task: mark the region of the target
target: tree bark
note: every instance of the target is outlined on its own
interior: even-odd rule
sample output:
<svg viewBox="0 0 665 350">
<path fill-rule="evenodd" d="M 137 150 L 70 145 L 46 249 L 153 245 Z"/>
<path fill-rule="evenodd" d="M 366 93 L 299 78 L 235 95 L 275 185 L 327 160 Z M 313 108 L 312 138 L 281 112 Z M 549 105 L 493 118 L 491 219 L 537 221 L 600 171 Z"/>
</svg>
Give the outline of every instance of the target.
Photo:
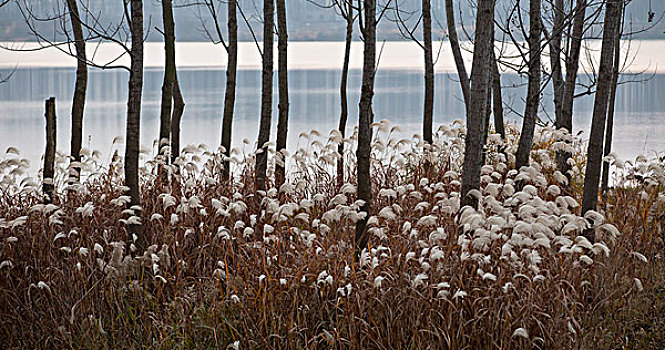
<svg viewBox="0 0 665 350">
<path fill-rule="evenodd" d="M 228 57 L 226 73 L 226 82 L 223 114 L 221 146 L 224 148 L 224 156 L 230 157 L 233 120 L 235 103 L 236 85 L 236 77 L 238 58 L 237 42 L 238 40 L 237 5 L 236 0 L 229 0 L 227 9 L 228 47 L 227 51 Z M 230 163 L 227 159 L 223 160 L 222 179 L 226 181 L 230 176 Z"/>
<path fill-rule="evenodd" d="M 483 139 L 482 135 L 485 112 L 485 106 L 489 87 L 490 69 L 487 65 L 492 51 L 491 44 L 491 26 L 480 24 L 485 23 L 493 23 L 495 0 L 479 0 L 476 21 L 475 42 L 471 80 L 471 87 L 467 112 L 467 134 L 465 140 L 465 152 L 462 172 L 461 201 L 462 206 L 469 205 L 478 208 L 478 200 L 473 196 L 469 195 L 469 191 L 479 189 L 480 181 L 481 157 L 483 146 Z"/>
<path fill-rule="evenodd" d="M 173 97 L 173 113 L 171 119 L 171 151 L 172 163 L 180 154 L 180 131 L 181 119 L 184 112 L 185 104 L 181 91 L 177 74 L 177 69 L 176 71 L 176 76 L 174 84 Z"/>
<path fill-rule="evenodd" d="M 53 199 L 54 189 L 54 168 L 56 145 L 57 129 L 56 122 L 57 122 L 55 106 L 55 98 L 52 97 L 45 101 L 46 136 L 46 143 L 44 159 L 43 178 L 43 183 L 42 187 L 43 191 L 46 196 L 46 202 L 51 203 Z"/>
<path fill-rule="evenodd" d="M 455 22 L 453 0 L 445 0 L 447 24 L 449 40 L 457 71 L 461 86 L 465 104 L 468 112 L 469 106 L 471 85 L 469 79 L 464 63 L 459 43 Z"/>
<path fill-rule="evenodd" d="M 550 62 L 552 73 L 552 80 L 554 93 L 553 95 L 555 111 L 555 121 L 560 121 L 562 118 L 564 83 L 561 64 L 562 41 L 564 26 L 564 21 L 565 17 L 563 0 L 555 0 L 553 6 L 554 18 L 553 20 L 552 35 L 550 42 Z"/>
<path fill-rule="evenodd" d="M 172 0 L 161 0 L 162 8 L 162 15 L 164 30 L 165 60 L 165 69 L 161 94 L 160 126 L 159 141 L 159 153 L 162 154 L 162 147 L 169 144 L 171 133 L 171 126 L 172 108 L 173 94 L 176 76 L 175 53 L 175 39 L 174 22 L 172 5 Z"/>
<path fill-rule="evenodd" d="M 582 215 L 591 210 L 596 210 L 598 195 L 603 149 L 603 135 L 605 128 L 605 121 L 607 114 L 609 96 L 612 84 L 613 70 L 614 47 L 621 15 L 621 4 L 623 0 L 607 0 L 606 5 L 601 53 L 592 120 L 587 156 L 587 161 L 584 184 L 584 189 L 582 205 Z M 584 234 L 593 243 L 594 236 L 591 230 Z"/>
<path fill-rule="evenodd" d="M 425 85 L 424 94 L 423 125 L 423 135 L 424 141 L 430 144 L 433 142 L 432 130 L 433 126 L 434 92 L 434 69 L 432 43 L 432 28 L 431 5 L 430 0 L 422 0 L 422 15 L 423 35 L 424 57 L 424 66 L 425 70 L 424 75 L 424 81 Z"/>
<path fill-rule="evenodd" d="M 285 0 L 276 0 L 278 39 L 278 95 L 279 100 L 278 107 L 278 122 L 277 129 L 276 148 L 280 161 L 276 162 L 275 178 L 278 188 L 285 182 L 285 166 L 286 158 L 283 153 L 286 148 L 288 129 L 289 106 L 288 85 L 288 66 L 287 68 L 288 58 L 287 50 L 288 44 L 288 37 L 286 11 L 286 5 Z"/>
<path fill-rule="evenodd" d="M 364 22 L 362 32 L 364 40 L 361 94 L 359 105 L 359 126 L 357 156 L 358 198 L 364 202 L 359 211 L 366 213 L 365 217 L 359 220 L 356 225 L 356 251 L 359 252 L 367 245 L 368 240 L 366 226 L 370 213 L 370 207 L 372 195 L 371 190 L 370 167 L 371 139 L 372 104 L 374 92 L 374 86 L 376 66 L 376 0 L 363 0 Z"/>
<path fill-rule="evenodd" d="M 529 46 L 529 60 L 528 64 L 529 70 L 529 76 L 527 96 L 523 122 L 518 148 L 516 155 L 516 169 L 520 169 L 523 166 L 528 166 L 535 129 L 536 120 L 538 112 L 540 97 L 541 67 L 541 37 L 542 33 L 541 10 L 541 0 L 530 0 L 530 25 L 528 42 Z"/>
<path fill-rule="evenodd" d="M 605 157 L 609 155 L 612 149 L 613 131 L 613 126 L 615 110 L 616 95 L 620 70 L 621 59 L 621 52 L 622 24 L 620 23 L 617 27 L 614 50 L 613 67 L 612 78 L 610 90 L 609 103 L 607 115 L 607 124 L 605 130 L 605 135 L 603 157 Z M 604 205 L 607 201 L 608 192 L 609 186 L 609 177 L 610 163 L 603 160 L 602 167 L 601 192 L 601 197 Z M 621 12 L 621 17 L 623 18 L 624 7 L 623 2 L 619 5 L 622 7 Z"/>
<path fill-rule="evenodd" d="M 274 0 L 264 0 L 263 52 L 262 53 L 262 86 L 261 109 L 261 116 L 258 135 L 255 178 L 257 189 L 261 190 L 265 190 L 266 186 L 266 179 L 268 152 L 267 144 L 269 140 L 271 124 L 272 110 L 273 80 L 273 67 L 274 15 Z"/>
<path fill-rule="evenodd" d="M 139 172 L 140 134 L 141 103 L 143 84 L 143 58 L 144 52 L 143 48 L 144 44 L 143 17 L 143 0 L 131 0 L 131 19 L 129 23 L 131 35 L 130 66 L 130 71 L 127 110 L 125 160 L 124 168 L 125 176 L 125 184 L 129 188 L 130 202 L 130 206 L 140 205 Z M 129 234 L 137 234 L 136 248 L 139 253 L 145 249 L 146 245 L 146 241 L 142 234 L 141 225 L 129 225 Z"/>
<path fill-rule="evenodd" d="M 344 0 L 347 5 L 346 20 L 347 24 L 346 28 L 345 49 L 340 85 L 340 92 L 341 108 L 339 126 L 339 130 L 343 139 L 338 146 L 338 152 L 340 156 L 337 165 L 337 179 L 338 187 L 341 187 L 344 183 L 344 141 L 346 126 L 348 118 L 348 107 L 347 88 L 349 68 L 350 56 L 354 21 L 352 0 Z"/>
<path fill-rule="evenodd" d="M 83 33 L 81 20 L 76 0 L 67 0 L 73 35 L 74 35 L 77 64 L 76 79 L 72 103 L 71 118 L 71 139 L 70 154 L 74 162 L 80 162 L 81 158 L 80 151 L 81 151 L 83 134 L 82 129 L 87 87 L 87 82 L 88 72 L 87 68 L 86 45 L 85 39 Z M 79 181 L 81 168 L 76 166 L 72 169 L 74 173 L 70 174 L 70 178 L 75 181 Z"/>
<path fill-rule="evenodd" d="M 573 106 L 576 81 L 579 67 L 579 60 L 581 51 L 587 2 L 587 0 L 578 0 L 576 4 L 570 41 L 570 48 L 566 63 L 566 72 L 563 91 L 561 120 L 557 120 L 555 125 L 557 129 L 565 129 L 568 133 L 572 133 L 572 122 Z M 560 151 L 556 155 L 556 161 L 560 172 L 570 178 L 569 172 L 571 168 L 568 162 L 571 156 L 570 152 Z"/>
</svg>

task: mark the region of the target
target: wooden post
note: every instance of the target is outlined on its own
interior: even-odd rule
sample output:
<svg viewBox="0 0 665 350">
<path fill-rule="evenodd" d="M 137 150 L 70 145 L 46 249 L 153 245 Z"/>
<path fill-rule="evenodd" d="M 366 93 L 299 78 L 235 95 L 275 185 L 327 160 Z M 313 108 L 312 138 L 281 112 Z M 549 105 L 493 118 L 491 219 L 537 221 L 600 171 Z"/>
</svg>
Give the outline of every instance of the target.
<svg viewBox="0 0 665 350">
<path fill-rule="evenodd" d="M 55 102 L 55 98 L 52 97 L 45 101 L 46 134 L 46 146 L 44 158 L 43 179 L 43 193 L 47 196 L 46 201 L 50 203 L 53 199 L 54 185 L 53 181 L 54 173 L 54 167 L 56 143 L 56 121 Z"/>
</svg>

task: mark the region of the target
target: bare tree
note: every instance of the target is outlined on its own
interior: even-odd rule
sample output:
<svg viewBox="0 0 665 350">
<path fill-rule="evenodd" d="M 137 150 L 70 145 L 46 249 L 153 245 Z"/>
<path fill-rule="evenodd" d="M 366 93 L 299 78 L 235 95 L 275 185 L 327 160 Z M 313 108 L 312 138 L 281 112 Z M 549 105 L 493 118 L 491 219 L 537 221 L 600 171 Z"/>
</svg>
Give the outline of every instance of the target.
<svg viewBox="0 0 665 350">
<path fill-rule="evenodd" d="M 614 52 L 612 77 L 606 122 L 604 143 L 603 158 L 608 156 L 612 149 L 613 132 L 616 96 L 618 85 L 618 80 L 620 72 L 621 58 L 621 42 L 623 31 L 623 26 L 625 15 L 625 8 L 626 4 L 622 1 L 621 8 L 622 6 L 621 14 L 622 20 L 618 26 L 614 44 Z M 609 175 L 610 165 L 609 161 L 604 160 L 602 164 L 601 192 L 601 196 L 603 204 L 607 203 L 607 198 L 609 186 Z"/>
<path fill-rule="evenodd" d="M 73 35 L 77 61 L 76 79 L 72 103 L 71 116 L 71 141 L 70 154 L 73 160 L 77 162 L 81 162 L 81 157 L 80 153 L 82 144 L 83 133 L 82 131 L 87 87 L 88 69 L 86 54 L 86 42 L 84 36 L 80 14 L 76 0 L 67 0 L 67 2 Z M 80 167 L 73 167 L 71 176 L 73 180 L 78 181 L 80 174 Z"/>
<path fill-rule="evenodd" d="M 571 33 L 568 53 L 566 61 L 566 72 L 563 89 L 560 118 L 556 120 L 555 126 L 559 129 L 564 128 L 568 133 L 572 133 L 572 118 L 574 97 L 580 58 L 584 28 L 587 4 L 587 0 L 577 0 L 573 14 L 572 33 Z M 568 164 L 571 154 L 565 151 L 559 151 L 556 155 L 556 160 L 558 168 L 564 175 L 569 176 L 570 165 Z"/>
<path fill-rule="evenodd" d="M 278 92 L 279 96 L 278 111 L 278 119 L 276 143 L 276 149 L 278 154 L 278 158 L 276 163 L 275 178 L 278 187 L 285 182 L 285 156 L 288 128 L 289 106 L 288 83 L 288 69 L 287 64 L 288 56 L 287 52 L 288 44 L 288 39 L 286 9 L 286 4 L 285 0 L 276 0 L 277 27 L 278 37 Z"/>
<path fill-rule="evenodd" d="M 338 128 L 342 136 L 342 140 L 338 146 L 338 152 L 340 156 L 337 165 L 337 177 L 338 187 L 342 186 L 344 182 L 344 138 L 346 134 L 346 128 L 348 117 L 348 105 L 347 88 L 351 48 L 353 31 L 353 27 L 355 20 L 353 0 L 335 0 L 340 13 L 345 20 L 346 24 L 345 47 L 343 63 L 340 84 L 340 103 L 341 107 L 339 124 Z"/>
<path fill-rule="evenodd" d="M 217 8 L 220 1 L 216 0 L 204 0 L 205 7 L 208 11 L 212 21 L 214 32 L 209 30 L 202 18 L 204 32 L 210 41 L 216 44 L 221 43 L 227 53 L 227 60 L 225 90 L 222 125 L 221 132 L 221 146 L 223 147 L 225 157 L 223 161 L 222 176 L 222 180 L 228 180 L 230 176 L 230 163 L 228 159 L 230 157 L 233 121 L 235 106 L 238 55 L 238 26 L 237 13 L 238 5 L 237 0 L 226 0 L 227 8 L 227 41 L 223 36 Z"/>
<path fill-rule="evenodd" d="M 174 88 L 176 80 L 175 45 L 175 26 L 173 14 L 173 0 L 161 0 L 162 10 L 162 17 L 164 29 L 163 33 L 164 37 L 165 57 L 165 68 L 161 96 L 160 122 L 159 141 L 159 151 L 162 152 L 162 147 L 169 144 L 172 129 L 171 125 L 172 117 L 172 111 Z"/>
<path fill-rule="evenodd" d="M 445 0 L 448 35 L 451 48 L 462 90 L 465 104 L 468 110 L 469 106 L 470 92 L 471 88 L 469 78 L 464 63 L 457 33 L 457 29 L 455 23 L 453 0 Z"/>
<path fill-rule="evenodd" d="M 257 189 L 262 190 L 266 189 L 266 177 L 268 154 L 268 142 L 269 142 L 272 113 L 273 77 L 273 52 L 274 30 L 274 0 L 264 0 L 263 7 L 263 38 L 262 61 L 262 77 L 261 114 L 258 137 L 255 176 Z"/>
<path fill-rule="evenodd" d="M 356 251 L 361 251 L 366 246 L 368 239 L 365 227 L 370 214 L 371 194 L 370 168 L 371 136 L 370 124 L 372 119 L 372 105 L 376 67 L 376 11 L 377 5 L 375 0 L 363 0 L 360 16 L 360 28 L 364 43 L 361 93 L 359 105 L 359 120 L 358 145 L 356 155 L 357 161 L 358 198 L 364 202 L 359 210 L 366 215 L 356 223 Z"/>
<path fill-rule="evenodd" d="M 530 0 L 530 5 L 529 16 L 530 20 L 528 41 L 529 49 L 529 57 L 528 61 L 529 73 L 528 88 L 524 116 L 518 148 L 516 155 L 516 170 L 529 164 L 530 153 L 534 135 L 537 116 L 539 107 L 541 86 L 541 43 L 542 31 L 541 8 L 541 0 Z"/>
<path fill-rule="evenodd" d="M 606 4 L 599 70 L 596 89 L 587 158 L 582 206 L 582 214 L 596 209 L 597 202 L 603 151 L 603 136 L 605 129 L 605 121 L 607 116 L 608 102 L 613 79 L 614 49 L 623 6 L 623 0 L 607 0 Z M 590 241 L 594 240 L 593 232 L 584 232 Z"/>
<path fill-rule="evenodd" d="M 140 133 L 141 103 L 143 87 L 144 32 L 143 25 L 143 0 L 137 0 L 125 1 L 125 10 L 127 14 L 127 2 L 130 6 L 129 23 L 131 37 L 130 62 L 130 69 L 127 110 L 126 135 L 125 160 L 125 184 L 129 187 L 130 201 L 131 207 L 140 205 L 139 159 L 140 149 Z M 141 225 L 131 224 L 129 228 L 129 232 L 138 236 L 136 243 L 137 251 L 142 252 L 147 246 L 147 241 L 143 235 Z"/>
<path fill-rule="evenodd" d="M 477 208 L 478 204 L 478 198 L 470 193 L 473 190 L 478 190 L 480 183 L 480 174 L 483 145 L 483 133 L 485 118 L 485 111 L 490 81 L 490 70 L 489 64 L 492 51 L 492 27 L 482 23 L 494 23 L 494 10 L 495 0 L 478 0 L 478 6 L 476 20 L 475 40 L 471 78 L 471 86 L 467 111 L 467 134 L 465 140 L 465 152 L 462 172 L 461 201 L 462 206 L 468 205 Z"/>
<path fill-rule="evenodd" d="M 563 104 L 564 82 L 561 62 L 562 42 L 565 24 L 565 19 L 566 15 L 564 11 L 564 4 L 563 0 L 554 0 L 554 3 L 552 4 L 553 20 L 552 32 L 550 40 L 550 55 L 551 75 L 554 93 L 555 120 L 561 120 L 562 116 Z"/>
</svg>

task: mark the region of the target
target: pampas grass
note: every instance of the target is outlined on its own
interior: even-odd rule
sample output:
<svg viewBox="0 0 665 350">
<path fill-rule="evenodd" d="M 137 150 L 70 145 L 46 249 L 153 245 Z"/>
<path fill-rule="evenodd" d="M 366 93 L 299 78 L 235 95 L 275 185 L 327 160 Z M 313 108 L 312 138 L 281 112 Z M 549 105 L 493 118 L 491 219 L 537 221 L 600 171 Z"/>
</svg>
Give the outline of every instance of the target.
<svg viewBox="0 0 665 350">
<path fill-rule="evenodd" d="M 141 172 L 141 206 L 129 208 L 122 181 L 122 158 L 115 156 L 103 163 L 98 152 L 87 152 L 81 163 L 84 182 L 70 185 L 66 175 L 71 165 L 65 155 L 59 155 L 55 179 L 57 195 L 52 204 L 44 205 L 38 179 L 24 177 L 29 164 L 11 147 L 0 162 L 0 335 L 4 347 L 27 348 L 160 348 L 313 349 L 346 348 L 362 349 L 617 348 L 662 348 L 665 307 L 663 250 L 665 199 L 662 157 L 622 163 L 613 156 L 615 185 L 601 211 L 579 217 L 579 205 L 584 159 L 579 139 L 570 144 L 556 143 L 562 132 L 547 128 L 538 130 L 530 167 L 512 170 L 517 137 L 510 125 L 507 145 L 491 136 L 479 191 L 473 193 L 481 202 L 479 210 L 459 207 L 460 172 L 465 132 L 461 122 L 440 126 L 433 145 L 423 145 L 420 136 L 403 139 L 398 129 L 384 121 L 375 123 L 372 159 L 373 214 L 368 219 L 369 243 L 356 260 L 354 252 L 355 223 L 359 218 L 353 153 L 336 154 L 338 141 L 353 149 L 357 134 L 343 140 L 338 133 L 323 134 L 315 131 L 300 136 L 299 146 L 285 161 L 290 172 L 287 184 L 256 193 L 253 172 L 254 155 L 239 149 L 232 150 L 233 181 L 221 182 L 222 151 L 190 144 L 172 165 L 160 156 L 145 160 Z M 554 168 L 553 149 L 567 147 L 575 152 L 572 183 Z M 126 225 L 140 223 L 150 246 L 139 255 Z M 337 158 L 344 157 L 351 183 L 337 188 L 335 166 Z M 594 245 L 580 235 L 586 228 L 595 230 Z"/>
</svg>

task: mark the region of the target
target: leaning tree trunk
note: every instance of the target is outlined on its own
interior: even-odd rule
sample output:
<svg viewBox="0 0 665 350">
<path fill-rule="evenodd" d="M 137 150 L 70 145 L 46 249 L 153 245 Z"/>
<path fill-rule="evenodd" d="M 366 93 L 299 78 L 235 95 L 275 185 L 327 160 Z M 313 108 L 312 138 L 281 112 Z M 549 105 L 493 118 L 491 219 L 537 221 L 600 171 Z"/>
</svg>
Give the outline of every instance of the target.
<svg viewBox="0 0 665 350">
<path fill-rule="evenodd" d="M 422 0 L 423 41 L 424 45 L 424 64 L 425 70 L 424 77 L 425 85 L 423 119 L 423 137 L 425 142 L 432 145 L 433 139 L 432 133 L 433 123 L 434 95 L 434 69 L 432 43 L 432 29 L 431 6 L 430 0 Z"/>
<path fill-rule="evenodd" d="M 461 201 L 462 206 L 468 206 L 478 207 L 478 199 L 469 194 L 470 190 L 479 189 L 482 152 L 483 148 L 483 133 L 485 118 L 485 109 L 490 80 L 490 69 L 487 65 L 492 51 L 491 42 L 491 36 L 492 30 L 490 25 L 479 25 L 483 23 L 493 23 L 495 0 L 479 0 L 476 21 L 475 44 L 473 56 L 473 65 L 471 79 L 471 87 L 467 112 L 467 134 L 465 140 L 465 152 L 462 172 Z"/>
<path fill-rule="evenodd" d="M 125 160 L 124 168 L 125 176 L 125 184 L 129 188 L 130 202 L 130 206 L 140 205 L 139 178 L 140 130 L 141 103 L 143 84 L 143 45 L 144 41 L 143 34 L 143 0 L 131 0 L 131 19 L 129 24 L 131 33 L 130 70 L 127 110 L 126 133 Z M 137 250 L 140 254 L 146 246 L 146 241 L 142 233 L 141 225 L 132 224 L 128 226 L 130 234 L 134 234 L 138 236 L 136 243 Z"/>
<path fill-rule="evenodd" d="M 88 72 L 87 67 L 86 44 L 83 33 L 81 20 L 76 0 L 67 0 L 67 4 L 69 11 L 73 35 L 74 35 L 77 64 L 76 79 L 71 114 L 71 141 L 70 154 L 74 162 L 80 162 L 81 158 L 80 153 L 82 145 L 82 128 L 87 88 L 87 82 Z M 75 181 L 79 180 L 81 167 L 75 166 L 72 170 L 73 172 L 70 177 Z"/>
<path fill-rule="evenodd" d="M 224 154 L 226 158 L 223 160 L 222 179 L 227 181 L 230 176 L 230 164 L 228 157 L 230 158 L 232 129 L 235 103 L 236 87 L 236 77 L 238 58 L 238 54 L 237 43 L 238 39 L 237 6 L 236 0 L 230 0 L 227 6 L 228 14 L 227 18 L 228 36 L 228 46 L 227 51 L 228 57 L 226 73 L 226 81 L 224 105 L 222 128 L 222 134 L 221 145 L 224 149 Z"/>
<path fill-rule="evenodd" d="M 621 17 L 622 0 L 607 0 L 606 5 L 600 61 L 597 82 L 587 156 L 587 162 L 584 183 L 584 188 L 582 206 L 583 215 L 590 210 L 595 210 L 597 205 L 603 149 L 603 136 L 607 111 L 613 76 L 613 63 L 615 39 L 617 35 L 617 30 Z M 587 230 L 584 235 L 593 242 L 594 238 L 593 231 Z"/>
<path fill-rule="evenodd" d="M 455 23 L 454 14 L 453 0 L 445 0 L 447 24 L 448 34 L 452 52 L 461 86 L 465 104 L 468 113 L 470 97 L 470 90 L 471 90 L 469 78 L 465 66 L 460 47 Z"/>
<path fill-rule="evenodd" d="M 264 21 L 262 63 L 262 85 L 261 108 L 261 115 L 258 135 L 255 178 L 257 189 L 261 190 L 265 190 L 266 186 L 266 179 L 268 152 L 268 145 L 270 133 L 272 112 L 273 76 L 273 64 L 274 4 L 274 0 L 264 0 Z"/>
<path fill-rule="evenodd" d="M 171 119 L 171 155 L 172 163 L 180 154 L 180 131 L 181 119 L 184 112 L 185 104 L 181 91 L 177 74 L 176 70 L 176 76 L 174 84 L 173 97 L 173 113 Z"/>
<path fill-rule="evenodd" d="M 360 101 L 359 104 L 359 122 L 358 145 L 356 155 L 357 161 L 358 198 L 364 202 L 359 210 L 367 215 L 357 221 L 356 228 L 356 251 L 359 252 L 367 245 L 368 239 L 366 228 L 367 221 L 370 214 L 371 194 L 370 165 L 371 139 L 372 103 L 374 92 L 374 87 L 376 64 L 376 0 L 364 0 L 364 22 L 362 32 L 364 40 L 362 80 Z"/>
<path fill-rule="evenodd" d="M 279 96 L 278 111 L 278 119 L 276 145 L 276 149 L 278 154 L 278 160 L 276 164 L 275 177 L 276 183 L 278 187 L 284 183 L 285 179 L 285 166 L 286 158 L 285 154 L 288 130 L 289 97 L 288 96 L 288 70 L 287 66 L 288 60 L 287 50 L 288 42 L 287 22 L 286 13 L 286 5 L 285 0 L 276 0 L 276 4 L 278 36 L 278 92 Z"/>
<path fill-rule="evenodd" d="M 173 0 L 161 0 L 162 6 L 162 14 L 164 29 L 165 61 L 165 69 L 161 94 L 160 125 L 159 140 L 158 144 L 160 154 L 162 154 L 162 147 L 169 145 L 171 129 L 172 105 L 176 75 L 175 52 L 175 36 L 173 12 Z"/>
<path fill-rule="evenodd" d="M 518 148 L 516 155 L 516 169 L 519 169 L 523 166 L 528 166 L 535 129 L 536 120 L 539 106 L 540 96 L 541 66 L 541 37 L 542 33 L 541 10 L 541 0 L 530 0 L 530 26 L 528 42 L 529 46 L 529 60 L 528 64 L 529 72 L 528 88 L 524 116 Z"/>
<path fill-rule="evenodd" d="M 552 31 L 552 36 L 550 42 L 550 62 L 552 74 L 552 80 L 554 93 L 553 97 L 555 110 L 555 121 L 560 121 L 562 117 L 562 107 L 564 88 L 564 82 L 562 72 L 561 62 L 562 40 L 564 28 L 564 21 L 565 17 L 563 0 L 555 0 L 553 8 L 554 15 Z"/>
<path fill-rule="evenodd" d="M 615 108 L 616 96 L 621 63 L 620 58 L 620 53 L 622 33 L 622 24 L 620 23 L 617 27 L 616 37 L 615 40 L 613 69 L 607 117 L 607 124 L 605 130 L 605 135 L 603 157 L 605 157 L 609 155 L 612 149 L 613 131 Z M 601 194 L 603 205 L 607 202 L 608 191 L 609 187 L 609 177 L 610 163 L 607 161 L 603 161 L 602 169 L 601 190 Z M 619 5 L 622 7 L 621 14 L 623 20 L 623 2 Z"/>
<path fill-rule="evenodd" d="M 347 84 L 348 81 L 349 65 L 354 21 L 352 0 L 345 0 L 348 7 L 347 7 L 345 48 L 344 59 L 341 76 L 340 87 L 341 112 L 340 114 L 339 129 L 342 139 L 338 147 L 338 152 L 340 157 L 337 164 L 337 183 L 340 188 L 344 183 L 344 140 L 348 115 Z"/>
<path fill-rule="evenodd" d="M 568 56 L 566 60 L 566 72 L 563 90 L 562 103 L 561 120 L 557 120 L 555 125 L 557 129 L 565 129 L 568 133 L 572 133 L 572 125 L 573 103 L 581 50 L 584 31 L 585 16 L 587 4 L 587 0 L 578 0 L 576 6 L 574 13 L 572 33 L 570 40 L 570 48 Z M 567 161 L 571 158 L 571 153 L 564 151 L 558 151 L 556 155 L 556 160 L 559 171 L 570 178 L 569 171 L 571 168 Z"/>
</svg>

